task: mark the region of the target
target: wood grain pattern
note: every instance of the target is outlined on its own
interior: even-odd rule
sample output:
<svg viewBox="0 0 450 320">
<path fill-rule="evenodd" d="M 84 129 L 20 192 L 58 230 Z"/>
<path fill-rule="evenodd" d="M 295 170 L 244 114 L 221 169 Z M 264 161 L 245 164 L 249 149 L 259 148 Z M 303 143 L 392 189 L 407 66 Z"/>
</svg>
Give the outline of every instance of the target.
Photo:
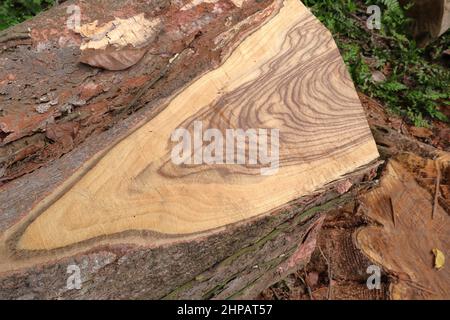
<svg viewBox="0 0 450 320">
<path fill-rule="evenodd" d="M 38 206 L 30 217 L 5 233 L 6 240 L 21 231 L 16 246 L 18 250 L 50 250 L 69 246 L 100 237 L 122 233 L 131 230 L 150 230 L 163 236 L 189 235 L 218 228 L 270 212 L 333 181 L 379 157 L 359 101 L 348 73 L 330 34 L 299 1 L 286 0 L 281 11 L 240 44 L 220 67 L 203 75 L 178 93 L 161 113 L 114 146 L 96 163 L 88 164 Z M 200 165 L 176 166 L 169 160 L 173 144 L 169 139 L 176 128 L 187 128 L 192 131 L 193 123 L 200 120 L 208 128 L 226 129 L 273 128 L 280 130 L 280 169 L 272 176 L 260 176 L 261 165 Z"/>
</svg>

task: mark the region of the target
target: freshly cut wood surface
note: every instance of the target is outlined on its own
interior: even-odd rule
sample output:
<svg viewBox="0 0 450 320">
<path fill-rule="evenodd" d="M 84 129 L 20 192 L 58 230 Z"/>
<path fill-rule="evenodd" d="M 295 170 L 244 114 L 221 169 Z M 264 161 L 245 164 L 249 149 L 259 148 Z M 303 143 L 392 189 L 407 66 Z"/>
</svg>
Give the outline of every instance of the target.
<svg viewBox="0 0 450 320">
<path fill-rule="evenodd" d="M 178 93 L 158 115 L 111 148 L 105 155 L 83 167 L 70 179 L 36 208 L 31 217 L 8 231 L 9 236 L 20 230 L 16 250 L 49 250 L 65 247 L 100 237 L 111 236 L 132 230 L 149 230 L 162 237 L 193 234 L 218 228 L 272 211 L 333 181 L 378 158 L 378 153 L 353 85 L 330 34 L 299 1 L 287 0 L 279 12 L 238 46 L 220 67 L 203 75 Z M 172 164 L 170 156 L 173 144 L 170 140 L 172 132 L 178 128 L 186 128 L 192 131 L 194 121 L 202 121 L 204 128 L 217 128 L 223 132 L 227 129 L 280 129 L 279 172 L 269 176 L 260 175 L 261 166 L 237 165 L 201 165 L 179 166 Z"/>
</svg>

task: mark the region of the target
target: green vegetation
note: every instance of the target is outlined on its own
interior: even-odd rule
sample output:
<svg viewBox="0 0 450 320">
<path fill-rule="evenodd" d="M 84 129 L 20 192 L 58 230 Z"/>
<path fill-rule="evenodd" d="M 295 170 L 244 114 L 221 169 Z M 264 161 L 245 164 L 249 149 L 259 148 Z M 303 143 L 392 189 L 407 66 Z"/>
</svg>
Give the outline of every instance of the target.
<svg viewBox="0 0 450 320">
<path fill-rule="evenodd" d="M 27 19 L 32 17 L 41 11 L 54 4 L 56 0 L 3 0 L 0 4 L 0 30 L 6 29 L 10 26 L 17 24 Z"/>
<path fill-rule="evenodd" d="M 426 49 L 420 49 L 406 34 L 409 22 L 397 0 L 372 0 L 368 1 L 346 0 L 304 0 L 305 4 L 311 8 L 313 12 L 332 32 L 358 89 L 368 95 L 375 98 L 395 112 L 410 120 L 415 126 L 429 126 L 429 119 L 448 120 L 441 111 L 444 107 L 448 107 L 450 98 L 450 71 L 438 63 L 442 52 L 450 47 L 450 36 L 448 32 L 438 40 Z M 370 30 L 365 26 L 368 16 L 366 12 L 368 5 L 379 5 L 382 10 L 382 22 L 380 30 Z M 382 80 L 375 81 L 372 76 L 373 72 L 384 75 Z"/>
<path fill-rule="evenodd" d="M 377 99 L 392 110 L 408 119 L 417 126 L 428 126 L 430 119 L 449 121 L 441 111 L 443 107 L 448 107 L 450 98 L 450 71 L 438 63 L 442 52 L 450 47 L 450 33 L 446 34 L 426 49 L 419 49 L 415 42 L 407 37 L 406 31 L 409 22 L 397 0 L 304 0 L 305 4 L 311 8 L 313 12 L 332 32 L 358 89 L 364 93 Z M 54 0 L 4 0 L 0 5 L 0 30 L 20 22 L 36 14 L 54 3 Z M 366 26 L 368 16 L 366 12 L 367 6 L 376 4 L 382 8 L 382 30 L 368 30 Z M 374 73 L 383 74 L 382 79 L 377 81 L 372 78 Z"/>
</svg>

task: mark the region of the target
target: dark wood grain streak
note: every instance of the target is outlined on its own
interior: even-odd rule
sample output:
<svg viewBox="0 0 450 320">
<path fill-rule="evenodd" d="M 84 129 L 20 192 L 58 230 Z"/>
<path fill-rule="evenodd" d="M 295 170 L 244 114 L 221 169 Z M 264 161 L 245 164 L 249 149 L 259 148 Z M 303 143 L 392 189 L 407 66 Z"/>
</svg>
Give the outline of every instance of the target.
<svg viewBox="0 0 450 320">
<path fill-rule="evenodd" d="M 372 139 L 363 110 L 353 94 L 347 96 L 343 91 L 343 86 L 347 87 L 348 92 L 353 93 L 354 86 L 337 48 L 317 54 L 319 47 L 332 45 L 332 37 L 323 41 L 322 29 L 318 27 L 317 19 L 312 17 L 291 28 L 282 44 L 290 49 L 277 55 L 260 68 L 261 75 L 239 88 L 220 97 L 217 102 L 207 106 L 181 123 L 179 127 L 193 131 L 194 121 L 200 121 L 208 127 L 219 129 L 224 136 L 227 129 L 275 128 L 272 123 L 275 119 L 281 131 L 280 142 L 280 166 L 291 166 L 348 152 L 353 148 Z M 261 166 L 244 164 L 238 168 L 225 165 L 204 166 L 198 165 L 189 165 L 178 167 L 171 164 L 169 151 L 168 151 L 166 163 L 158 172 L 168 178 L 182 178 L 189 177 L 195 180 L 195 175 L 205 171 L 220 170 L 225 175 L 236 171 L 245 175 L 258 175 Z M 305 55 L 305 47 L 310 53 Z M 167 142 L 169 150 L 172 143 Z M 320 150 L 314 151 L 319 146 Z M 246 144 L 248 151 L 248 140 Z"/>
</svg>

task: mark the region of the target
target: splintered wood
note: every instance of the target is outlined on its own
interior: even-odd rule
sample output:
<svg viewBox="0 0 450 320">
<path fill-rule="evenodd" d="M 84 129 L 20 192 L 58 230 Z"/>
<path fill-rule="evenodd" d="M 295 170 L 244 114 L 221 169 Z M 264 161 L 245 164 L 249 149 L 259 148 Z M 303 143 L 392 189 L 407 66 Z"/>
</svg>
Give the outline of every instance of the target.
<svg viewBox="0 0 450 320">
<path fill-rule="evenodd" d="M 143 57 L 147 50 L 145 48 L 148 44 L 154 40 L 158 33 L 161 23 L 160 19 L 156 18 L 152 20 L 145 19 L 144 14 L 139 15 L 126 19 L 117 18 L 102 26 L 98 26 L 98 21 L 83 25 L 75 30 L 83 36 L 83 42 L 80 47 L 82 53 L 80 61 L 95 67 L 99 67 L 110 70 L 122 70 L 130 67 L 134 65 Z"/>
</svg>

